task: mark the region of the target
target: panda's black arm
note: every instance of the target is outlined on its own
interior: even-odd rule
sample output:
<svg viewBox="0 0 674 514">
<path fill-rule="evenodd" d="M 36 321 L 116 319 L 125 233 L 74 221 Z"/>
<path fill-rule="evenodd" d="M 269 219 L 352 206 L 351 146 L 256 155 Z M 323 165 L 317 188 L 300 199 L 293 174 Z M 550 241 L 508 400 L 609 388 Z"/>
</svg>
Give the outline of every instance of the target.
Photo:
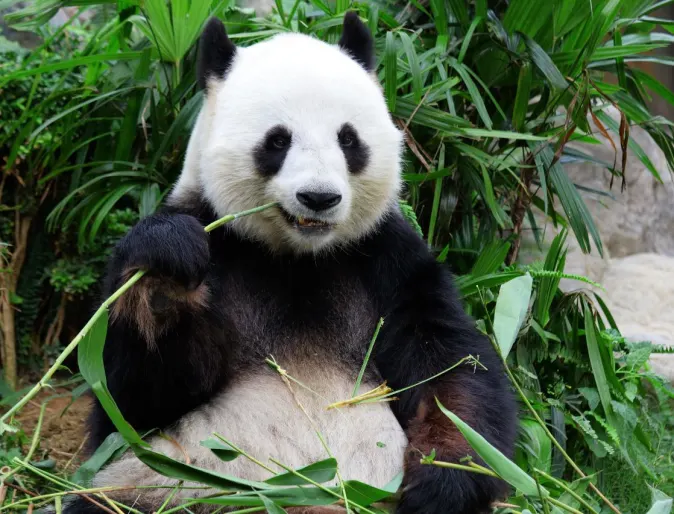
<svg viewBox="0 0 674 514">
<path fill-rule="evenodd" d="M 201 223 L 191 216 L 162 212 L 143 219 L 118 242 L 109 261 L 103 294 L 106 298 L 138 269 L 145 269 L 147 274 L 111 306 L 110 321 L 104 351 L 104 359 L 109 389 L 126 420 L 138 431 L 164 427 L 207 399 L 227 376 L 227 350 L 222 343 L 222 328 L 210 299 L 217 296 L 218 282 L 209 280 L 209 242 Z M 90 449 L 96 447 L 114 428 L 96 401 L 91 422 Z"/>
<path fill-rule="evenodd" d="M 470 355 L 475 356 L 486 369 L 465 364 L 431 381 L 402 393 L 392 406 L 408 436 L 409 444 L 405 465 L 404 490 L 397 514 L 433 513 L 473 514 L 491 511 L 488 506 L 507 492 L 504 482 L 484 475 L 419 463 L 420 459 L 434 450 L 438 461 L 456 462 L 469 455 L 480 462 L 457 428 L 437 407 L 436 398 L 508 456 L 512 456 L 517 423 L 517 406 L 500 361 L 489 341 L 476 330 L 473 322 L 463 309 L 449 272 L 432 258 L 421 241 L 405 226 L 397 224 L 395 243 L 388 241 L 390 261 L 380 267 L 380 285 L 388 274 L 389 297 L 394 299 L 375 347 L 375 362 L 384 379 L 396 390 L 416 383 L 443 371 Z"/>
</svg>

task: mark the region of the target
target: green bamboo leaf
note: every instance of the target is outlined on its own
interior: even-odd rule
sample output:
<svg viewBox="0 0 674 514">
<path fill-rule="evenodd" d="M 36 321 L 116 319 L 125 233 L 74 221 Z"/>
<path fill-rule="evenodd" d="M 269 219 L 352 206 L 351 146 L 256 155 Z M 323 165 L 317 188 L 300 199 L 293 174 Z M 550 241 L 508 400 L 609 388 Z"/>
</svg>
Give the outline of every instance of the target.
<svg viewBox="0 0 674 514">
<path fill-rule="evenodd" d="M 493 471 L 497 473 L 500 477 L 525 495 L 534 496 L 539 496 L 539 489 L 534 479 L 527 474 L 519 467 L 488 442 L 484 437 L 477 432 L 453 413 L 445 408 L 436 397 L 436 402 L 441 411 L 454 423 L 470 445 L 475 451 Z M 540 490 L 544 497 L 548 497 L 549 493 L 545 488 L 541 487 Z"/>
<path fill-rule="evenodd" d="M 109 461 L 117 454 L 124 452 L 129 446 L 123 437 L 119 432 L 114 432 L 109 435 L 105 439 L 91 456 L 79 467 L 70 480 L 82 486 L 89 486 L 94 475 Z"/>
<path fill-rule="evenodd" d="M 473 102 L 483 122 L 488 129 L 492 128 L 493 124 L 481 95 L 475 83 L 472 79 L 465 66 L 452 57 L 448 57 L 447 62 L 458 74 L 464 83 Z"/>
<path fill-rule="evenodd" d="M 276 504 L 282 506 L 311 506 L 330 505 L 336 503 L 339 499 L 339 497 L 313 486 L 306 485 L 302 487 L 297 486 L 293 487 L 282 487 L 264 490 L 260 493 L 256 491 L 250 492 L 242 492 L 235 495 L 228 495 L 217 497 L 203 498 L 200 503 L 215 505 L 237 506 L 242 507 L 251 507 L 264 506 L 260 494 L 271 500 Z M 327 487 L 326 489 L 335 493 L 340 496 L 342 495 L 341 487 Z"/>
<path fill-rule="evenodd" d="M 462 64 L 466 54 L 471 42 L 474 33 L 476 29 L 483 20 L 480 16 L 476 16 L 471 23 L 462 42 L 457 61 Z"/>
<path fill-rule="evenodd" d="M 395 45 L 394 33 L 390 31 L 386 33 L 384 62 L 385 74 L 385 94 L 389 110 L 393 113 L 396 109 L 397 91 L 397 49 Z"/>
<path fill-rule="evenodd" d="M 536 307 L 536 318 L 543 328 L 546 327 L 550 319 L 550 315 L 549 311 L 558 289 L 561 278 L 560 276 L 551 276 L 541 278 L 537 290 Z M 554 238 L 547 253 L 544 265 L 544 269 L 550 271 L 563 271 L 566 257 L 566 249 L 563 247 L 567 237 L 567 233 L 564 229 Z"/>
<path fill-rule="evenodd" d="M 143 463 L 164 476 L 191 482 L 195 482 L 205 484 L 223 490 L 263 490 L 270 489 L 270 486 L 262 482 L 256 482 L 218 473 L 208 470 L 199 468 L 170 458 L 162 454 L 140 447 L 132 445 L 135 454 Z"/>
<path fill-rule="evenodd" d="M 494 333 L 503 358 L 507 358 L 523 324 L 527 314 L 532 291 L 533 278 L 527 273 L 502 285 L 496 302 L 493 326 Z"/>
<path fill-rule="evenodd" d="M 469 23 L 469 19 L 468 12 L 465 0 L 448 0 L 448 5 L 451 11 L 457 20 L 464 31 L 468 28 Z"/>
<path fill-rule="evenodd" d="M 107 198 L 97 211 L 96 216 L 91 226 L 89 234 L 89 241 L 93 243 L 101 225 L 115 205 L 126 195 L 138 187 L 138 184 L 133 183 L 128 185 L 121 185 L 113 190 L 104 198 Z"/>
<path fill-rule="evenodd" d="M 133 61 L 139 59 L 143 53 L 139 51 L 127 52 L 109 53 L 90 55 L 48 64 L 41 67 L 22 69 L 12 73 L 5 75 L 0 83 L 0 89 L 12 81 L 39 74 L 43 74 L 55 71 L 66 70 L 81 66 L 89 65 L 109 61 Z"/>
<path fill-rule="evenodd" d="M 118 431 L 131 446 L 135 450 L 148 445 L 125 419 L 116 404 L 105 383 L 100 381 L 91 384 L 91 388 L 107 415 Z M 82 348 L 81 344 L 78 353 Z"/>
<path fill-rule="evenodd" d="M 524 274 L 519 271 L 511 271 L 509 272 L 496 273 L 475 277 L 468 275 L 461 275 L 456 278 L 456 283 L 463 298 L 465 298 L 476 293 L 480 289 L 486 289 L 498 286 Z"/>
<path fill-rule="evenodd" d="M 470 273 L 474 277 L 479 277 L 497 272 L 504 262 L 510 248 L 510 243 L 500 240 L 494 240 L 481 249 Z"/>
<path fill-rule="evenodd" d="M 419 58 L 411 38 L 406 32 L 400 31 L 399 34 L 403 48 L 407 56 L 408 64 L 412 78 L 412 89 L 414 102 L 418 104 L 422 99 L 422 86 L 423 88 Z"/>
<path fill-rule="evenodd" d="M 590 213 L 585 203 L 559 162 L 552 165 L 554 154 L 549 145 L 536 152 L 535 159 L 536 165 L 542 175 L 547 173 L 550 183 L 554 189 L 567 217 L 569 223 L 583 252 L 589 253 L 591 249 L 589 236 L 591 235 L 596 248 L 600 255 L 603 256 L 603 245 L 598 230 Z"/>
<path fill-rule="evenodd" d="M 286 514 L 286 511 L 276 503 L 260 493 L 260 497 L 263 503 L 268 514 Z"/>
<path fill-rule="evenodd" d="M 162 54 L 162 59 L 173 63 L 180 59 L 177 51 L 175 38 L 168 6 L 164 0 L 146 0 L 144 5 L 147 13 L 147 21 L 151 29 L 148 38 L 158 46 Z"/>
<path fill-rule="evenodd" d="M 529 52 L 531 59 L 540 72 L 545 76 L 550 85 L 557 89 L 562 90 L 567 87 L 567 82 L 566 80 L 550 57 L 541 46 L 525 34 L 522 35 Z"/>
<path fill-rule="evenodd" d="M 533 460 L 531 468 L 539 469 L 549 473 L 551 468 L 552 460 L 552 442 L 539 423 L 535 420 L 530 418 L 520 420 L 520 426 L 523 433 L 526 437 L 525 441 L 530 449 L 530 459 Z"/>
<path fill-rule="evenodd" d="M 482 179 L 481 190 L 484 190 L 484 199 L 499 227 L 504 228 L 511 228 L 511 220 L 497 201 L 487 167 L 481 164 L 480 167 L 482 174 Z"/>
<path fill-rule="evenodd" d="M 234 449 L 223 441 L 213 439 L 210 439 L 199 442 L 201 446 L 208 448 L 220 459 L 224 461 L 231 461 L 235 459 L 240 456 L 240 452 Z"/>
<path fill-rule="evenodd" d="M 98 317 L 84 337 L 78 348 L 78 366 L 81 374 L 88 383 L 93 384 L 99 382 L 107 386 L 107 380 L 104 368 L 103 353 L 103 349 L 106 340 L 108 323 L 108 315 L 107 310 L 103 310 L 102 314 Z"/>
<path fill-rule="evenodd" d="M 466 136 L 478 138 L 490 138 L 514 140 L 539 141 L 543 141 L 547 138 L 540 136 L 538 136 L 531 134 L 506 131 L 458 127 L 457 130 L 462 134 Z"/>
<path fill-rule="evenodd" d="M 469 127 L 469 122 L 462 118 L 450 114 L 435 108 L 424 105 L 418 106 L 410 100 L 405 98 L 397 98 L 395 109 L 392 111 L 395 116 L 405 121 L 411 119 L 410 125 L 418 125 L 456 135 L 459 131 L 459 127 Z"/>
<path fill-rule="evenodd" d="M 337 461 L 333 458 L 329 458 L 296 470 L 300 474 L 318 483 L 323 483 L 334 479 L 337 468 Z M 293 473 L 289 472 L 267 479 L 265 482 L 270 485 L 280 486 L 295 485 L 305 485 L 307 481 Z"/>
<path fill-rule="evenodd" d="M 530 63 L 526 62 L 521 65 L 518 81 L 517 90 L 513 107 L 513 127 L 519 132 L 523 130 L 525 121 L 529 106 L 532 77 L 532 71 Z"/>
<path fill-rule="evenodd" d="M 600 350 L 593 317 L 587 303 L 584 302 L 584 317 L 585 337 L 593 375 L 595 382 L 606 418 L 611 426 L 618 426 L 615 421 L 611 401 L 611 394 Z"/>
<path fill-rule="evenodd" d="M 535 38 L 540 29 L 552 23 L 551 16 L 555 2 L 542 2 L 539 0 L 514 0 L 509 3 L 503 19 L 503 25 L 509 33 L 521 32 L 532 38 Z M 569 0 L 568 3 L 573 3 Z"/>
<path fill-rule="evenodd" d="M 626 57 L 635 56 L 640 54 L 652 52 L 658 49 L 668 47 L 669 43 L 652 43 L 654 44 L 627 45 L 606 47 L 602 47 L 595 50 L 589 60 L 590 63 L 594 63 L 616 59 L 622 60 Z M 550 57 L 557 66 L 562 66 L 571 64 L 576 60 L 578 56 L 577 52 L 569 51 L 571 52 L 561 52 L 553 54 Z"/>
<path fill-rule="evenodd" d="M 395 484 L 400 484 L 400 480 L 396 477 L 387 485 L 387 489 L 382 489 L 374 487 L 359 481 L 354 480 L 344 481 L 344 487 L 347 498 L 356 504 L 364 507 L 368 507 L 374 503 L 382 501 L 392 497 L 396 491 Z"/>
<path fill-rule="evenodd" d="M 449 41 L 449 25 L 446 4 L 443 0 L 430 0 L 430 4 L 433 16 L 433 21 L 435 25 L 437 35 L 436 42 L 436 48 L 440 48 L 443 52 L 446 48 Z"/>
</svg>

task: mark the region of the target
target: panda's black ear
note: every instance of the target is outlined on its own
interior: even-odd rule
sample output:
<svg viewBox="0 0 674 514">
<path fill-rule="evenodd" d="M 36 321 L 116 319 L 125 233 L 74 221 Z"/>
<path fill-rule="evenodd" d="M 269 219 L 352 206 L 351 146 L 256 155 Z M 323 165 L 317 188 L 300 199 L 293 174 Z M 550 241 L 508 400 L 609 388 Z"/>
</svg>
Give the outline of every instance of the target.
<svg viewBox="0 0 674 514">
<path fill-rule="evenodd" d="M 374 43 L 373 38 L 369 29 L 360 19 L 358 15 L 355 11 L 348 11 L 344 17 L 343 28 L 341 37 L 337 45 L 347 52 L 355 60 L 369 72 L 373 71 L 375 66 Z"/>
<path fill-rule="evenodd" d="M 211 17 L 205 25 L 199 40 L 199 47 L 197 65 L 197 80 L 200 88 L 206 89 L 209 78 L 223 79 L 236 53 L 236 47 L 229 38 L 224 25 L 221 20 L 215 17 Z"/>
</svg>

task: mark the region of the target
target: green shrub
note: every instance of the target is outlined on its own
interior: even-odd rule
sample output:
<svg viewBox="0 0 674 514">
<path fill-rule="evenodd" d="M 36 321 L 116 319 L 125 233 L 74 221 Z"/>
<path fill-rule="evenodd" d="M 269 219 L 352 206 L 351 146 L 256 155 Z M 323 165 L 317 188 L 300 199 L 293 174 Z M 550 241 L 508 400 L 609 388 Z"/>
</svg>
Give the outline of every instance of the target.
<svg viewBox="0 0 674 514">
<path fill-rule="evenodd" d="M 117 10 L 102 9 L 84 41 L 56 60 L 57 70 L 46 60 L 36 67 L 18 67 L 0 77 L 0 89 L 22 80 L 24 89 L 48 71 L 68 85 L 51 117 L 40 108 L 35 117 L 15 99 L 6 100 L 30 128 L 5 132 L 14 142 L 1 148 L 37 149 L 45 143 L 49 151 L 39 157 L 50 166 L 32 194 L 47 184 L 57 192 L 48 212 L 38 215 L 53 240 L 62 241 L 70 257 L 51 262 L 45 275 L 55 291 L 72 294 L 88 291 L 96 281 L 106 250 L 136 218 L 152 213 L 179 172 L 189 132 L 201 102 L 194 83 L 195 40 L 208 14 L 220 15 L 237 44 L 247 45 L 284 31 L 300 31 L 334 42 L 339 34 L 344 10 L 355 7 L 375 32 L 379 74 L 392 115 L 407 134 L 405 214 L 439 258 L 454 270 L 467 309 L 506 356 L 510 375 L 521 396 L 523 417 L 516 461 L 518 468 L 550 491 L 551 500 L 517 489 L 500 512 L 561 512 L 559 504 L 586 512 L 610 512 L 611 506 L 596 493 L 602 489 L 622 512 L 645 513 L 653 500 L 649 486 L 674 495 L 672 387 L 649 371 L 648 356 L 657 349 L 650 342 L 630 343 L 622 337 L 600 297 L 586 290 L 567 294 L 559 289 L 566 256 L 566 237 L 575 237 L 583 251 L 603 251 L 600 236 L 581 195 L 564 170 L 564 159 L 592 162 L 592 157 L 566 147 L 572 141 L 599 143 L 590 130 L 589 120 L 616 140 L 616 163 L 606 163 L 607 173 L 624 181 L 623 156 L 628 144 L 657 178 L 660 173 L 627 132 L 628 124 L 640 124 L 655 140 L 673 166 L 674 149 L 669 122 L 649 113 L 650 95 L 674 102 L 666 87 L 631 63 L 664 60 L 650 53 L 671 44 L 673 36 L 656 28 L 670 29 L 674 22 L 653 18 L 653 11 L 664 3 L 653 0 L 461 0 L 418 2 L 277 1 L 274 13 L 262 20 L 228 2 L 180 2 L 191 9 L 189 19 L 173 21 L 168 7 L 160 0 L 116 2 Z M 539 239 L 536 216 L 542 213 L 564 231 L 548 245 L 545 260 L 524 266 L 518 259 L 523 224 L 527 219 Z M 14 19 L 33 29 L 42 26 L 60 3 L 39 1 Z M 515 322 L 503 314 L 504 303 L 522 306 L 522 317 Z M 617 105 L 622 119 L 617 123 L 604 112 Z M 10 217 L 4 216 L 3 233 L 12 230 Z M 76 145 L 64 134 L 78 134 Z M 49 44 L 33 61 L 52 50 Z"/>
</svg>

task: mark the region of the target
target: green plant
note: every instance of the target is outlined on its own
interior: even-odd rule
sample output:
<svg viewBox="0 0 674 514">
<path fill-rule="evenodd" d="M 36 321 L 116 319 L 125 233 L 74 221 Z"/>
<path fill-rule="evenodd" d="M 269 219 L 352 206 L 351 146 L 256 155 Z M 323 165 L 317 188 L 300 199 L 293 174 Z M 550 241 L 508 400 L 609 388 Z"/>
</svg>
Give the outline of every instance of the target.
<svg viewBox="0 0 674 514">
<path fill-rule="evenodd" d="M 105 252 L 97 244 L 116 209 L 129 205 L 139 217 L 154 210 L 179 172 L 189 130 L 202 100 L 194 85 L 195 34 L 209 13 L 222 17 L 235 42 L 244 46 L 284 31 L 300 31 L 335 42 L 344 10 L 355 7 L 374 31 L 379 57 L 377 72 L 395 120 L 407 135 L 404 214 L 437 255 L 439 261 L 453 267 L 466 307 L 503 355 L 524 407 L 515 469 L 468 432 L 471 442 L 490 456 L 487 470 L 465 463 L 477 472 L 499 473 L 516 487 L 500 512 L 669 512 L 674 491 L 673 388 L 649 370 L 648 355 L 660 348 L 624 340 L 600 296 L 586 291 L 563 293 L 558 286 L 562 277 L 588 280 L 564 274 L 567 234 L 574 236 L 583 251 L 603 251 L 600 236 L 578 190 L 564 170 L 564 160 L 597 161 L 566 145 L 573 141 L 600 143 L 590 129 L 590 121 L 614 142 L 616 162 L 603 163 L 612 177 L 624 181 L 626 149 L 633 151 L 658 180 L 660 172 L 628 132 L 633 123 L 645 128 L 665 154 L 673 171 L 674 148 L 669 121 L 650 114 L 648 101 L 654 95 L 674 104 L 674 96 L 634 62 L 672 63 L 651 53 L 672 43 L 671 20 L 654 19 L 653 11 L 669 2 L 650 0 L 567 0 L 544 3 L 539 0 L 461 0 L 418 2 L 279 1 L 269 18 L 260 19 L 226 1 L 198 3 L 177 0 L 115 3 L 117 10 L 101 9 L 90 38 L 67 58 L 37 66 L 22 66 L 0 76 L 0 87 L 52 73 L 75 81 L 58 113 L 43 117 L 21 133 L 17 124 L 7 133 L 22 145 L 49 141 L 43 162 L 53 163 L 41 183 L 59 190 L 47 213 L 39 215 L 69 250 L 69 257 L 51 269 L 50 279 L 59 290 L 85 291 L 94 274 L 85 272 L 89 257 L 99 263 Z M 117 436 L 101 449 L 66 488 L 59 476 L 34 469 L 23 459 L 13 459 L 22 476 L 45 475 L 58 491 L 39 501 L 50 503 L 70 489 L 85 487 L 84 478 L 130 443 L 137 444 L 141 454 L 173 476 L 232 486 L 244 497 L 248 485 L 228 476 L 228 482 L 145 453 L 139 438 L 116 417 L 123 438 Z M 518 259 L 524 226 L 527 222 L 542 247 L 540 218 L 564 229 L 548 246 L 544 261 L 525 265 Z M 39 2 L 9 18 L 33 29 L 54 15 L 59 1 Z M 91 386 L 101 381 L 96 345 L 82 371 Z M 230 444 L 219 441 L 212 447 L 223 455 L 247 457 Z M 46 135 L 72 132 L 80 135 L 77 145 Z M 311 484 L 328 504 L 344 491 L 326 491 Z M 257 496 L 245 501 L 274 513 L 276 508 Z M 5 216 L 2 231 L 17 231 L 16 221 Z M 189 24 L 178 23 L 178 14 L 190 11 Z M 314 469 L 299 472 L 316 483 Z M 444 465 L 428 455 L 426 465 Z M 100 333 L 84 344 L 100 343 Z M 616 106 L 618 119 L 606 112 Z M 322 463 L 329 473 L 334 463 Z M 13 506 L 28 505 L 28 497 Z"/>
</svg>

